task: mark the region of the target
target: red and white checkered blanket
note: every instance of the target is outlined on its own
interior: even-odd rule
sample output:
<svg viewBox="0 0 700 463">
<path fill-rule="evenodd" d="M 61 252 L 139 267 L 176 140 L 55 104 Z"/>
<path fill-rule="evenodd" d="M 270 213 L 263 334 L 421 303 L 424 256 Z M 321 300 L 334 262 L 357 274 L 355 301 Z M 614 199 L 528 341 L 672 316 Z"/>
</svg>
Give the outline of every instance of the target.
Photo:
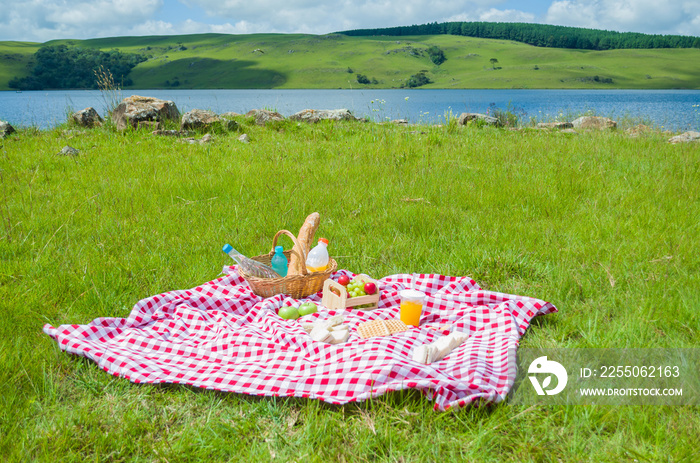
<svg viewBox="0 0 700 463">
<path fill-rule="evenodd" d="M 86 325 L 44 326 L 43 331 L 56 340 L 62 350 L 89 358 L 109 373 L 137 383 L 176 383 L 217 390 L 265 396 L 288 396 L 314 398 L 337 404 L 360 401 L 392 391 L 410 388 L 418 389 L 435 402 L 435 410 L 461 407 L 476 401 L 498 402 L 504 399 L 514 383 L 516 372 L 515 349 L 533 317 L 558 311 L 551 303 L 531 298 L 482 290 L 471 278 L 436 275 L 416 275 L 417 288 L 428 293 L 420 327 L 389 336 L 361 339 L 354 330 L 361 321 L 399 317 L 398 291 L 410 286 L 413 276 L 405 273 L 378 279 L 381 296 L 378 309 L 373 311 L 349 310 L 342 312 L 351 328 L 349 342 L 334 345 L 312 341 L 299 322 L 323 319 L 335 314 L 322 308 L 319 312 L 296 320 L 284 320 L 276 315 L 279 307 L 300 303 L 283 294 L 267 299 L 256 296 L 234 267 L 225 267 L 225 276 L 192 289 L 172 291 L 144 299 L 135 305 L 128 318 L 98 318 Z M 419 345 L 431 342 L 449 331 L 440 328 L 444 323 L 471 336 L 443 360 L 426 365 L 412 361 L 412 352 Z M 304 299 L 320 303 L 321 292 Z M 332 275 L 335 280 L 340 274 L 355 275 L 345 269 Z"/>
</svg>

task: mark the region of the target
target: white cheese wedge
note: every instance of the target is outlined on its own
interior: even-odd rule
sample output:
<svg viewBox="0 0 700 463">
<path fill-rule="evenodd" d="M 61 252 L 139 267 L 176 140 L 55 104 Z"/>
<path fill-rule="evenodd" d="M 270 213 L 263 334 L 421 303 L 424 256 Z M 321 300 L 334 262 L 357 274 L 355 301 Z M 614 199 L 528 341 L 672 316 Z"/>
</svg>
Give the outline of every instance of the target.
<svg viewBox="0 0 700 463">
<path fill-rule="evenodd" d="M 316 326 L 310 333 L 310 337 L 315 341 L 328 343 L 332 341 L 332 336 L 328 330 L 322 326 Z"/>
<path fill-rule="evenodd" d="M 330 331 L 331 340 L 330 343 L 333 344 L 338 344 L 343 343 L 348 340 L 349 334 L 349 329 L 347 330 L 336 330 Z"/>
</svg>

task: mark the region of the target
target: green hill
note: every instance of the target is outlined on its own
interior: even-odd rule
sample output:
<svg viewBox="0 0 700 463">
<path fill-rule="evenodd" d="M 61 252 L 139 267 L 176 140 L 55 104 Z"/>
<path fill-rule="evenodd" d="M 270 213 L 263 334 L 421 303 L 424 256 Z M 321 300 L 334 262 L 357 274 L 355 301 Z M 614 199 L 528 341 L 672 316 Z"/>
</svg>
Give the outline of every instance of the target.
<svg viewBox="0 0 700 463">
<path fill-rule="evenodd" d="M 485 39 L 451 35 L 353 37 L 344 35 L 260 34 L 244 35 L 201 34 L 197 35 L 128 37 L 81 40 L 61 40 L 41 43 L 0 42 L 0 90 L 9 90 L 8 83 L 10 79 L 29 75 L 32 55 L 42 46 L 60 44 L 142 54 L 149 58 L 135 67 L 129 76 L 137 89 L 163 88 L 394 88 L 403 86 L 412 75 L 424 71 L 431 82 L 424 88 L 582 88 L 586 89 L 639 88 L 657 89 L 666 88 L 700 89 L 700 75 L 697 64 L 700 60 L 700 49 L 625 49 L 598 51 L 538 47 L 508 40 Z M 427 52 L 429 46 L 438 46 L 444 53 L 446 61 L 440 65 L 433 64 Z M 371 84 L 358 84 L 357 73 L 366 76 Z"/>
</svg>

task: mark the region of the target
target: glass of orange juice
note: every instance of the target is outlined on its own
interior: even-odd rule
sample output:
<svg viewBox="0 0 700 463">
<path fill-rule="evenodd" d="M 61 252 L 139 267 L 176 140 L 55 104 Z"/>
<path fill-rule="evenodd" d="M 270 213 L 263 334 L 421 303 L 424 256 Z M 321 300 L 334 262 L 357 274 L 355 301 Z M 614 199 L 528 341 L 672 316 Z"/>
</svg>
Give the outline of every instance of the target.
<svg viewBox="0 0 700 463">
<path fill-rule="evenodd" d="M 419 325 L 421 315 L 424 301 L 426 295 L 421 291 L 413 289 L 405 289 L 399 292 L 400 301 L 400 319 L 407 325 L 418 327 Z"/>
</svg>

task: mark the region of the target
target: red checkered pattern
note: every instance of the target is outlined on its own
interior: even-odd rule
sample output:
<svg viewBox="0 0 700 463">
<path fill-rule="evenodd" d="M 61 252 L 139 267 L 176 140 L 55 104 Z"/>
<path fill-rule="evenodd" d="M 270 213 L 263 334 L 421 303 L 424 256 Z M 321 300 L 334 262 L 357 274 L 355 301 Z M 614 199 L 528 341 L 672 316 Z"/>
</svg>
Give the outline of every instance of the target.
<svg viewBox="0 0 700 463">
<path fill-rule="evenodd" d="M 109 373 L 137 383 L 176 383 L 217 390 L 264 396 L 288 396 L 314 398 L 337 404 L 360 401 L 392 391 L 410 388 L 421 390 L 440 410 L 467 405 L 476 401 L 498 402 L 504 399 L 514 383 L 516 373 L 515 350 L 534 316 L 558 311 L 552 304 L 536 299 L 482 290 L 474 281 L 466 277 L 398 274 L 378 280 L 381 297 L 378 309 L 371 311 L 352 310 L 332 313 L 324 309 L 298 320 L 283 320 L 276 315 L 280 307 L 300 302 L 283 295 L 263 299 L 255 295 L 233 267 L 225 267 L 225 276 L 192 289 L 172 291 L 142 300 L 135 305 L 128 318 L 97 318 L 87 325 L 44 326 L 43 331 L 56 340 L 62 350 L 89 358 Z M 361 339 L 354 329 L 363 320 L 399 318 L 399 291 L 410 286 L 414 278 L 417 287 L 428 294 L 420 327 L 390 336 Z M 413 349 L 446 333 L 444 323 L 470 335 L 469 339 L 441 361 L 426 365 L 412 361 Z M 344 315 L 352 331 L 347 343 L 333 345 L 312 341 L 299 322 L 326 318 L 337 313 Z M 320 303 L 319 293 L 303 299 Z M 340 270 L 332 278 L 344 274 L 353 277 L 351 272 Z"/>
</svg>

